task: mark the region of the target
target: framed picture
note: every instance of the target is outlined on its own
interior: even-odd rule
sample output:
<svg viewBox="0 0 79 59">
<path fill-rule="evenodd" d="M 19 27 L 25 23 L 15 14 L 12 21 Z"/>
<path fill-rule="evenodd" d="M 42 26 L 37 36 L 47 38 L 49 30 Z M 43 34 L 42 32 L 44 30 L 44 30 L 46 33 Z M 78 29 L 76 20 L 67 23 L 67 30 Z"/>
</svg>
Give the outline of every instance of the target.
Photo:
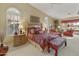
<svg viewBox="0 0 79 59">
<path fill-rule="evenodd" d="M 40 17 L 34 16 L 30 16 L 30 22 L 33 23 L 40 23 Z"/>
</svg>

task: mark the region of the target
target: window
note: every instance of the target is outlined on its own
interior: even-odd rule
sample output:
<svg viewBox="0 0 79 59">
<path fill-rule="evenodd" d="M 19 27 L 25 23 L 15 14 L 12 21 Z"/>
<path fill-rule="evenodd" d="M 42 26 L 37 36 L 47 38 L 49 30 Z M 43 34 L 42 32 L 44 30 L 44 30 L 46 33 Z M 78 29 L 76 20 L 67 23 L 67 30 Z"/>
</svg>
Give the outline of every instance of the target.
<svg viewBox="0 0 79 59">
<path fill-rule="evenodd" d="M 7 11 L 6 17 L 7 15 L 6 19 L 7 17 L 7 35 L 14 35 L 15 32 L 19 32 L 19 28 L 20 20 L 20 12 L 15 8 L 9 8 Z"/>
<path fill-rule="evenodd" d="M 50 29 L 49 28 L 49 24 L 48 17 L 45 17 L 44 21 L 45 19 L 46 28 Z"/>
</svg>

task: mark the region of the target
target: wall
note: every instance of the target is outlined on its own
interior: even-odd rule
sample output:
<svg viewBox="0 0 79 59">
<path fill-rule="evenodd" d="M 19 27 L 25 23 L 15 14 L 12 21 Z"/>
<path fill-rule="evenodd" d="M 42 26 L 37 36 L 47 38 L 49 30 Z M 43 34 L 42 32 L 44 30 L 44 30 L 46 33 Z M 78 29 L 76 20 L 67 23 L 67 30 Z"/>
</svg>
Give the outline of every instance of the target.
<svg viewBox="0 0 79 59">
<path fill-rule="evenodd" d="M 50 17 L 40 11 L 28 4 L 21 4 L 17 3 L 19 4 L 0 4 L 0 29 L 1 29 L 5 28 L 6 22 L 6 12 L 8 8 L 13 7 L 18 9 L 21 13 L 21 19 L 23 23 L 24 21 L 23 25 L 24 24 L 28 23 L 31 15 L 37 16 L 40 17 L 41 22 L 43 23 L 44 21 L 44 17 L 48 17 L 50 23 L 53 23 L 53 20 L 51 19 L 54 19 Z"/>
<path fill-rule="evenodd" d="M 7 9 L 13 7 L 18 9 L 21 13 L 21 19 L 23 26 L 27 28 L 27 24 L 29 21 L 31 15 L 40 17 L 41 24 L 42 23 L 44 23 L 44 18 L 47 17 L 48 17 L 50 23 L 53 24 L 53 20 L 55 20 L 49 16 L 45 14 L 39 10 L 33 7 L 29 4 L 25 4 L 21 3 L 23 4 L 19 3 L 8 3 L 10 4 L 4 3 L 0 3 L 0 31 L 5 31 L 6 29 L 6 24 L 7 26 L 6 20 L 7 22 L 6 17 L 6 13 Z"/>
</svg>

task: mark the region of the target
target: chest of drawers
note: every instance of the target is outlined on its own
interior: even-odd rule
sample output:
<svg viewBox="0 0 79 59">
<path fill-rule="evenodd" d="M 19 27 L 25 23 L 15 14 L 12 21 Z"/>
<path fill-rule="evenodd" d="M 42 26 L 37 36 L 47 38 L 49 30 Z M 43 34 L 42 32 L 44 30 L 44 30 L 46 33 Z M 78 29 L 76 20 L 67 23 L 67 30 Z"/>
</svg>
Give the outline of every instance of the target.
<svg viewBox="0 0 79 59">
<path fill-rule="evenodd" d="M 20 34 L 22 35 L 16 35 L 15 34 L 14 39 L 13 42 L 14 40 L 13 46 L 14 44 L 14 47 L 20 46 L 26 43 L 27 42 L 27 38 L 25 34 Z"/>
</svg>

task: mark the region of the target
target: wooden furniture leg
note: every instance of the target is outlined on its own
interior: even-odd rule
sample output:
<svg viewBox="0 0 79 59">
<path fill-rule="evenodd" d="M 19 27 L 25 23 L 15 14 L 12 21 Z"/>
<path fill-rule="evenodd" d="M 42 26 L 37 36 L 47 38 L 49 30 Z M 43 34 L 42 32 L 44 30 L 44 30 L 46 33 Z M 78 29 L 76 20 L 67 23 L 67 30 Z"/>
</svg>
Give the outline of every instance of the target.
<svg viewBox="0 0 79 59">
<path fill-rule="evenodd" d="M 55 49 L 55 56 L 59 55 L 58 54 L 58 49 Z"/>
<path fill-rule="evenodd" d="M 50 52 L 50 47 L 48 45 L 47 50 L 49 54 Z"/>
<path fill-rule="evenodd" d="M 65 46 L 67 46 L 67 42 L 65 40 Z"/>
</svg>

